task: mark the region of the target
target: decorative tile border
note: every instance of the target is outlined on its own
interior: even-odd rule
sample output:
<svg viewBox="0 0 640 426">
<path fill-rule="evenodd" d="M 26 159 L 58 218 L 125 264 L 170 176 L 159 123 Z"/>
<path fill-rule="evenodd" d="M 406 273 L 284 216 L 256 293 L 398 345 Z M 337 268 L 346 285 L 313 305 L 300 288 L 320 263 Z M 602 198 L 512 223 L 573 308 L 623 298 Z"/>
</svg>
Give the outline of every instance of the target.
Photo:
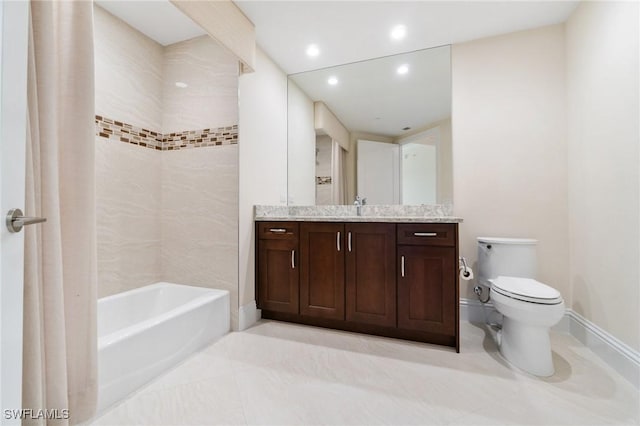
<svg viewBox="0 0 640 426">
<path fill-rule="evenodd" d="M 147 148 L 164 151 L 211 146 L 231 145 L 238 143 L 238 125 L 229 126 L 211 129 L 195 130 L 163 134 L 97 115 L 95 116 L 96 136 L 102 137 Z"/>
<path fill-rule="evenodd" d="M 317 175 L 316 180 L 317 185 L 322 185 L 331 184 L 332 182 L 332 177 L 330 176 L 318 176 Z"/>
</svg>

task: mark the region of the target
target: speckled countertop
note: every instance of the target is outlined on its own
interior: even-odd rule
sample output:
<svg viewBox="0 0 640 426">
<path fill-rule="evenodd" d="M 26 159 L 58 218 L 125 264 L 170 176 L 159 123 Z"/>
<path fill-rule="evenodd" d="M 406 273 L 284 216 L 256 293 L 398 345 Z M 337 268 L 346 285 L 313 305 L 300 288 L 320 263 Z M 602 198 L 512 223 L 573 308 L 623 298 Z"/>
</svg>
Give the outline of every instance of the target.
<svg viewBox="0 0 640 426">
<path fill-rule="evenodd" d="M 314 221 L 337 222 L 383 222 L 406 223 L 462 223 L 462 218 L 452 216 L 452 205 L 433 205 L 413 206 L 391 205 L 366 205 L 362 207 L 362 214 L 358 217 L 356 207 L 352 205 L 306 206 L 273 206 L 255 205 L 255 221 Z"/>
</svg>

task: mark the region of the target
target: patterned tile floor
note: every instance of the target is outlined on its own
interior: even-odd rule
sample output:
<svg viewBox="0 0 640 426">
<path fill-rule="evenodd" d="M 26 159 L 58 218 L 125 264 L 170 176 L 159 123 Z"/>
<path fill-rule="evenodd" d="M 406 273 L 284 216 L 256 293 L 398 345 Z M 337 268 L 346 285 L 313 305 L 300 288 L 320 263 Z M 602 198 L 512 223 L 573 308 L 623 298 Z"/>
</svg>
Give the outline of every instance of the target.
<svg viewBox="0 0 640 426">
<path fill-rule="evenodd" d="M 461 354 L 448 349 L 430 345 L 271 321 L 262 321 L 248 330 L 228 334 L 147 385 L 94 421 L 94 425 L 147 425 L 262 424 L 290 425 L 325 424 L 518 425 L 569 425 L 640 424 L 640 398 L 637 390 L 572 336 L 552 332 L 552 343 L 556 375 L 542 380 L 511 367 L 501 358 L 488 327 L 461 322 Z"/>
</svg>

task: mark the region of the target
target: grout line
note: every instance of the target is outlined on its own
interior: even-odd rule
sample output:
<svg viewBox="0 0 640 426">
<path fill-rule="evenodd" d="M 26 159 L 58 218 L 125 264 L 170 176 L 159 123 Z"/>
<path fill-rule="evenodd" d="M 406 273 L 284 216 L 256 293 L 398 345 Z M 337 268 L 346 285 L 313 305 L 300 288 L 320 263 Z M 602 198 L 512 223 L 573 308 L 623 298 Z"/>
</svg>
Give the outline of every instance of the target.
<svg viewBox="0 0 640 426">
<path fill-rule="evenodd" d="M 96 136 L 151 149 L 163 151 L 171 151 L 192 148 L 215 146 L 234 145 L 238 143 L 238 124 L 221 127 L 173 132 L 164 134 L 98 115 L 95 115 Z"/>
</svg>

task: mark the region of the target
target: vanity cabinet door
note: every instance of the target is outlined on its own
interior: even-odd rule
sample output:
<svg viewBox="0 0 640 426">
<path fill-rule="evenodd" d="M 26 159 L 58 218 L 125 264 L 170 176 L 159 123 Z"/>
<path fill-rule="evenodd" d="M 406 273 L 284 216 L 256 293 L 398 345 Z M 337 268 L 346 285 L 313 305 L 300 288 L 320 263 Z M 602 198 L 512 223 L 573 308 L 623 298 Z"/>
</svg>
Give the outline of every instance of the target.
<svg viewBox="0 0 640 426">
<path fill-rule="evenodd" d="M 278 238 L 260 238 L 257 243 L 258 268 L 257 281 L 257 300 L 258 308 L 270 311 L 297 314 L 299 313 L 299 260 L 297 223 L 290 226 L 294 230 L 287 236 L 278 233 L 284 226 L 279 226 L 273 234 Z M 265 224 L 260 224 L 257 230 L 262 230 Z"/>
<path fill-rule="evenodd" d="M 310 223 L 306 222 L 300 224 L 300 315 L 328 319 L 345 320 L 345 288 L 344 225 L 333 223 Z"/>
<path fill-rule="evenodd" d="M 390 327 L 396 327 L 396 262 L 395 258 L 396 246 L 396 225 L 385 223 L 349 223 L 345 225 L 346 241 L 346 321 Z"/>
<path fill-rule="evenodd" d="M 422 246 L 399 245 L 398 250 L 398 328 L 433 333 L 452 335 L 456 335 L 456 276 L 457 276 L 455 247 Z"/>
</svg>

